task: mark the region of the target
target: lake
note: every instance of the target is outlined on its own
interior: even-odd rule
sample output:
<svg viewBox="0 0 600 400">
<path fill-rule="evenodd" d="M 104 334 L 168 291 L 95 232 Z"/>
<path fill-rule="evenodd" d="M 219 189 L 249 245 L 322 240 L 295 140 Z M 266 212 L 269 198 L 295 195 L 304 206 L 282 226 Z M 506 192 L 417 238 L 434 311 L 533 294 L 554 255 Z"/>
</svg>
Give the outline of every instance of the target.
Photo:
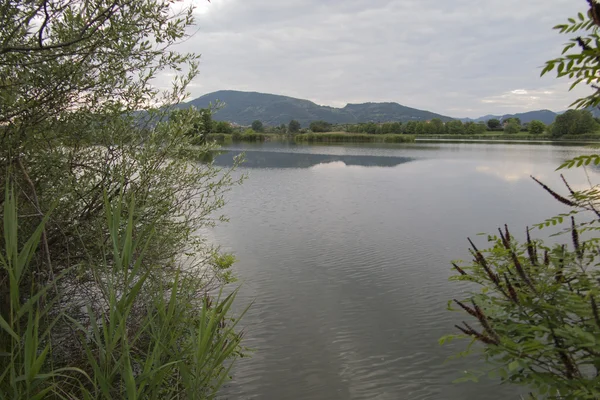
<svg viewBox="0 0 600 400">
<path fill-rule="evenodd" d="M 519 389 L 488 380 L 477 383 L 452 383 L 465 370 L 482 366 L 473 358 L 448 361 L 448 357 L 467 347 L 467 340 L 440 347 L 437 340 L 443 335 L 456 332 L 452 325 L 471 317 L 446 311 L 447 300 L 463 297 L 466 287 L 447 280 L 452 275 L 451 260 L 469 259 L 467 236 L 484 248 L 487 240 L 480 232 L 492 233 L 506 222 L 518 238 L 523 238 L 526 227 L 566 210 L 529 178 L 531 174 L 565 194 L 556 167 L 568 158 L 593 151 L 585 147 L 521 144 L 424 143 L 409 144 L 316 146 L 274 143 L 233 145 L 215 161 L 219 165 L 229 165 L 233 155 L 245 150 L 247 162 L 238 172 L 248 174 L 248 180 L 228 194 L 224 212 L 231 221 L 209 232 L 211 238 L 238 257 L 234 269 L 242 288 L 236 305 L 240 308 L 254 301 L 242 324 L 246 332 L 246 345 L 255 350 L 250 358 L 240 360 L 233 371 L 234 379 L 223 391 L 223 398 L 240 399 L 518 399 Z M 582 168 L 564 173 L 575 188 L 584 188 L 588 180 Z M 599 182 L 597 169 L 587 170 L 592 182 Z M 555 230 L 534 231 L 535 237 L 546 237 Z"/>
</svg>

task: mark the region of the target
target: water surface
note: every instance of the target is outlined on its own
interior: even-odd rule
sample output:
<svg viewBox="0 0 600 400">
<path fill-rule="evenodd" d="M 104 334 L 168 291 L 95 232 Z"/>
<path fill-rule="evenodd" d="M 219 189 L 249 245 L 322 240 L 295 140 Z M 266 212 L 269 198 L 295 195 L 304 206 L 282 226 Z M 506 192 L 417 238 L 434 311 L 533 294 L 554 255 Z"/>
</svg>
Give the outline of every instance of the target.
<svg viewBox="0 0 600 400">
<path fill-rule="evenodd" d="M 240 170 L 250 178 L 230 193 L 225 211 L 232 221 L 210 232 L 212 238 L 239 257 L 234 269 L 242 285 L 238 306 L 255 302 L 242 323 L 246 328 L 246 345 L 256 350 L 251 358 L 241 360 L 234 370 L 234 382 L 227 386 L 223 397 L 234 399 L 518 399 L 517 389 L 492 382 L 453 384 L 463 370 L 479 366 L 472 359 L 446 360 L 468 342 L 442 347 L 436 341 L 445 334 L 455 332 L 453 325 L 468 316 L 446 311 L 447 300 L 462 297 L 465 287 L 448 281 L 451 259 L 468 259 L 467 236 L 485 247 L 485 238 L 476 233 L 492 231 L 507 222 L 517 236 L 523 237 L 525 227 L 565 210 L 529 178 L 530 174 L 563 191 L 556 168 L 565 159 L 591 150 L 580 147 L 537 145 L 426 143 L 387 145 L 300 146 L 270 143 L 232 147 L 215 161 L 226 166 L 235 154 L 246 150 L 247 164 Z M 584 188 L 588 180 L 582 170 L 569 171 L 565 174 L 575 188 Z M 597 181 L 598 175 L 594 169 L 588 171 L 591 179 Z"/>
</svg>

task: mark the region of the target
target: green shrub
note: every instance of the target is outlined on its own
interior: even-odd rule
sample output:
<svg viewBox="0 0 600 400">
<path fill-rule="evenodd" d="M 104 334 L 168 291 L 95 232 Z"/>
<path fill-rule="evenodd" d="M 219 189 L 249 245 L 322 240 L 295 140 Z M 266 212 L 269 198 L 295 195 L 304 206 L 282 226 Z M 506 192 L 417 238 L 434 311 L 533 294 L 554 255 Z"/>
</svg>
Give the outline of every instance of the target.
<svg viewBox="0 0 600 400">
<path fill-rule="evenodd" d="M 463 334 L 443 338 L 442 342 L 452 338 L 465 338 L 483 345 L 483 355 L 489 366 L 486 370 L 469 372 L 465 378 L 475 380 L 484 375 L 498 377 L 503 381 L 527 386 L 533 393 L 531 398 L 596 399 L 600 396 L 600 316 L 597 302 L 600 297 L 600 279 L 597 228 L 600 212 L 596 207 L 600 199 L 596 185 L 587 190 L 575 191 L 565 182 L 570 193 L 569 197 L 563 197 L 542 183 L 535 180 L 560 203 L 569 207 L 569 212 L 561 214 L 537 225 L 538 228 L 559 225 L 568 220 L 571 226 L 562 231 L 570 236 L 569 242 L 549 246 L 531 237 L 530 230 L 526 230 L 527 241 L 519 243 L 506 227 L 496 235 L 487 236 L 492 247 L 481 250 L 471 241 L 472 263 L 453 266 L 459 274 L 451 279 L 473 283 L 481 289 L 471 291 L 465 298 L 452 300 L 459 310 L 464 311 L 476 322 L 465 322 L 456 328 Z M 600 163 L 600 155 L 578 157 L 565 163 L 561 168 Z M 575 217 L 579 214 L 595 217 L 591 222 L 576 224 Z M 584 231 L 589 239 L 583 240 Z M 468 346 L 472 350 L 481 348 Z"/>
<path fill-rule="evenodd" d="M 23 399 L 83 398 L 88 399 L 153 399 L 176 398 L 198 399 L 211 398 L 228 378 L 233 361 L 242 355 L 240 344 L 241 334 L 235 331 L 238 320 L 230 317 L 230 309 L 237 292 L 212 298 L 197 290 L 202 278 L 182 271 L 166 278 L 159 265 L 153 265 L 146 257 L 151 232 L 134 237 L 135 213 L 132 202 L 128 211 L 121 210 L 120 203 L 113 207 L 105 195 L 105 213 L 110 240 L 105 249 L 104 264 L 76 264 L 57 275 L 39 274 L 30 262 L 36 255 L 48 218 L 43 221 L 27 241 L 19 240 L 16 197 L 7 188 L 4 203 L 3 246 L 0 255 L 0 272 L 3 297 L 0 302 L 0 345 L 3 352 L 0 358 L 0 398 Z M 214 258 L 221 268 L 227 269 L 234 260 L 230 255 Z M 82 313 L 78 297 L 93 298 Z M 72 293 L 72 286 L 85 281 L 85 292 Z"/>
</svg>

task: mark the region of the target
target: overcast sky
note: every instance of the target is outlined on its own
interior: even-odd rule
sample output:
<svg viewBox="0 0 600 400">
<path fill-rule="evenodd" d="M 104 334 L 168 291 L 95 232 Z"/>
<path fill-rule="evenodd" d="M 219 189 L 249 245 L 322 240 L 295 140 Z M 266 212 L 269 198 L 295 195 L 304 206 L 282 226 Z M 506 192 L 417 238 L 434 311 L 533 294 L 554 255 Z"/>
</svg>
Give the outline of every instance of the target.
<svg viewBox="0 0 600 400">
<path fill-rule="evenodd" d="M 538 77 L 544 62 L 559 55 L 567 36 L 558 34 L 551 27 L 587 10 L 586 0 L 253 0 L 185 0 L 197 6 L 197 33 L 179 48 L 201 53 L 201 73 L 189 88 L 192 99 L 216 90 L 229 89 L 280 94 L 311 100 L 319 104 L 342 107 L 348 103 L 390 101 L 455 117 L 476 117 L 488 114 L 501 114 L 539 109 L 564 110 L 576 97 L 589 93 L 585 87 L 568 92 L 568 81 L 551 76 Z"/>
</svg>

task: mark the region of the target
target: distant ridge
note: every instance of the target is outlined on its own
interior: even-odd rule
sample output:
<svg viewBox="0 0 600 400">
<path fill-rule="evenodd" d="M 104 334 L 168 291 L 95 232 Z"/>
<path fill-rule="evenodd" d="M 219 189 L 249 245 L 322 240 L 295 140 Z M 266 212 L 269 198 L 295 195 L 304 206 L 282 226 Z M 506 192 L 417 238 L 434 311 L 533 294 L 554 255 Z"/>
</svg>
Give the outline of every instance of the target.
<svg viewBox="0 0 600 400">
<path fill-rule="evenodd" d="M 491 119 L 505 120 L 509 118 L 519 118 L 522 123 L 526 123 L 530 122 L 534 120 L 539 120 L 547 124 L 553 123 L 557 115 L 559 114 L 549 110 L 538 110 L 536 111 L 532 111 L 520 113 L 513 114 L 497 115 L 488 115 L 475 119 L 465 118 L 460 120 L 467 121 L 484 122 Z"/>
<path fill-rule="evenodd" d="M 303 127 L 307 127 L 311 121 L 322 120 L 336 124 L 367 122 L 402 122 L 428 120 L 435 118 L 439 118 L 444 121 L 452 120 L 453 118 L 431 112 L 408 107 L 393 102 L 377 103 L 349 104 L 342 108 L 338 108 L 318 105 L 311 101 L 278 95 L 253 92 L 247 92 L 228 90 L 223 90 L 207 94 L 184 104 L 182 106 L 194 106 L 198 108 L 204 108 L 218 100 L 225 103 L 224 107 L 215 114 L 215 119 L 227 121 L 242 125 L 249 125 L 255 120 L 259 120 L 268 125 L 288 124 L 291 119 L 299 121 Z"/>
<path fill-rule="evenodd" d="M 249 125 L 256 119 L 268 125 L 275 125 L 288 124 L 291 119 L 299 121 L 303 127 L 307 127 L 311 121 L 323 120 L 335 124 L 378 122 L 395 122 L 424 121 L 438 118 L 445 122 L 455 119 L 466 121 L 484 122 L 493 118 L 503 120 L 513 117 L 519 118 L 523 124 L 535 120 L 539 120 L 547 124 L 554 122 L 556 116 L 562 113 L 548 110 L 539 110 L 513 114 L 495 115 L 486 115 L 478 118 L 455 118 L 424 110 L 409 107 L 393 102 L 371 102 L 356 104 L 348 104 L 342 108 L 322 106 L 308 100 L 273 94 L 228 90 L 221 90 L 204 95 L 181 105 L 181 107 L 195 106 L 197 108 L 205 108 L 218 100 L 226 105 L 215 114 L 215 119 L 227 121 L 241 125 Z M 591 110 L 597 118 L 600 114 L 598 109 Z"/>
</svg>

